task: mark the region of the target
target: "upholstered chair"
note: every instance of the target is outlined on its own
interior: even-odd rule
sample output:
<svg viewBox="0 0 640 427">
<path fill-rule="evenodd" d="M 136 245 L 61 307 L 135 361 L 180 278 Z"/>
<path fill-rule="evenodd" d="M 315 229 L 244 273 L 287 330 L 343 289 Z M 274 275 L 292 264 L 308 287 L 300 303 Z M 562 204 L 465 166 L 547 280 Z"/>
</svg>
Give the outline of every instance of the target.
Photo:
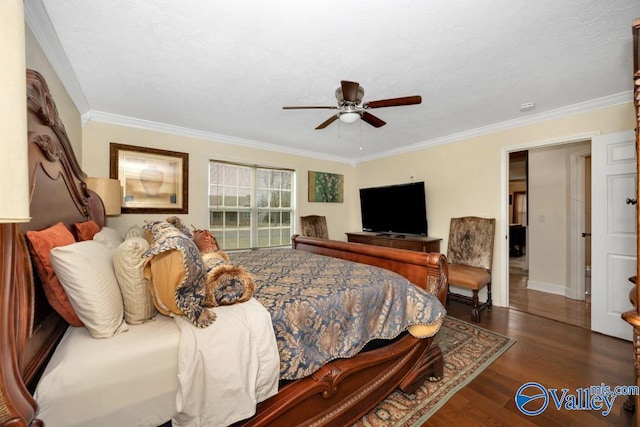
<svg viewBox="0 0 640 427">
<path fill-rule="evenodd" d="M 319 238 L 328 239 L 328 230 L 325 216 L 313 215 L 300 217 L 301 225 L 301 232 L 302 236 L 311 237 L 315 237 Z"/>
<path fill-rule="evenodd" d="M 480 312 L 485 309 L 491 310 L 492 306 L 491 291 L 491 273 L 495 232 L 495 218 L 490 218 L 470 217 L 451 218 L 449 234 L 447 256 L 449 264 L 449 286 L 448 299 L 460 302 L 473 306 L 471 318 L 475 322 L 480 322 Z M 473 293 L 471 297 L 453 292 L 451 286 L 468 289 Z M 479 302 L 479 291 L 487 286 L 487 301 L 482 303 Z"/>
</svg>

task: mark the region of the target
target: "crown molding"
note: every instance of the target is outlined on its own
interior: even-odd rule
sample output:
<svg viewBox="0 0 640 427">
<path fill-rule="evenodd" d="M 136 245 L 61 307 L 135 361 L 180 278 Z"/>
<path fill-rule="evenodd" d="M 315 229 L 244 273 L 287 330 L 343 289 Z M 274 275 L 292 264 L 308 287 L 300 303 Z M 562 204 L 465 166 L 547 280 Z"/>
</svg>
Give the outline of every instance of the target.
<svg viewBox="0 0 640 427">
<path fill-rule="evenodd" d="M 577 114 L 617 105 L 633 101 L 633 91 L 627 91 L 595 99 L 524 117 L 469 130 L 394 149 L 385 151 L 368 156 L 359 157 L 355 162 L 355 164 L 415 151 L 422 149 L 450 143 L 516 128 L 569 116 Z"/>
<path fill-rule="evenodd" d="M 90 108 L 89 104 L 79 83 L 71 65 L 64 51 L 57 35 L 52 25 L 46 9 L 41 0 L 25 0 L 24 5 L 24 9 L 25 21 L 31 30 L 47 58 L 51 64 L 76 107 L 82 116 L 86 115 Z"/>
<path fill-rule="evenodd" d="M 337 156 L 333 156 L 308 150 L 296 149 L 268 143 L 239 138 L 231 136 L 196 130 L 188 128 L 156 122 L 96 111 L 91 111 L 87 116 L 87 121 L 93 121 L 147 130 L 212 141 L 251 148 L 265 150 L 306 157 L 343 163 L 352 164 L 352 160 Z"/>
<path fill-rule="evenodd" d="M 470 130 L 378 153 L 372 155 L 355 158 L 348 158 L 327 155 L 322 153 L 307 150 L 295 149 L 267 143 L 181 127 L 102 112 L 90 111 L 82 116 L 83 124 L 91 120 L 106 123 L 196 138 L 247 147 L 343 163 L 356 167 L 358 163 L 374 160 L 468 139 L 533 124 L 569 116 L 625 103 L 632 102 L 632 91 L 628 91 L 532 115 Z"/>
</svg>

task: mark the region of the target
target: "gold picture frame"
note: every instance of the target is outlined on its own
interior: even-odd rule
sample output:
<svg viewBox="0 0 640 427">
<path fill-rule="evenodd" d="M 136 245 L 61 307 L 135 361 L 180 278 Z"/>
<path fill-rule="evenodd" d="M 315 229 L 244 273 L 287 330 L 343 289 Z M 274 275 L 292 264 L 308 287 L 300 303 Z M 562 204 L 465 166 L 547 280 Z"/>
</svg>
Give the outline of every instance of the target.
<svg viewBox="0 0 640 427">
<path fill-rule="evenodd" d="M 121 208 L 122 213 L 188 214 L 188 153 L 184 153 L 115 143 L 110 143 L 110 178 L 119 179 L 122 191 Z"/>
</svg>

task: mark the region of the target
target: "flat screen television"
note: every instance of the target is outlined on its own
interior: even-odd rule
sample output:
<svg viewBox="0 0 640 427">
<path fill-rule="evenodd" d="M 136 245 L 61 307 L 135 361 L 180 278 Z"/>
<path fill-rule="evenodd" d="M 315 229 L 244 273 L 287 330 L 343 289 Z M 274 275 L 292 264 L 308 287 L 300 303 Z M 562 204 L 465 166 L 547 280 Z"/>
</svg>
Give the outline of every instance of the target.
<svg viewBox="0 0 640 427">
<path fill-rule="evenodd" d="M 363 231 L 398 234 L 407 234 L 428 236 L 428 226 L 426 208 L 425 186 L 423 182 L 411 183 L 360 189 L 360 200 Z"/>
</svg>

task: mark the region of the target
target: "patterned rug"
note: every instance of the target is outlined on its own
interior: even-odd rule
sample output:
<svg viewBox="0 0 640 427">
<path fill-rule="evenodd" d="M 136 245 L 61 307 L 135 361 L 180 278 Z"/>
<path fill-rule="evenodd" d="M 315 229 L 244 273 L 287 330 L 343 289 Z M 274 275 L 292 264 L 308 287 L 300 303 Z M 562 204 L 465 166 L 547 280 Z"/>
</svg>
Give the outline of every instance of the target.
<svg viewBox="0 0 640 427">
<path fill-rule="evenodd" d="M 406 394 L 399 391 L 394 392 L 369 413 L 353 426 L 363 427 L 376 426 L 420 426 L 450 398 L 479 374 L 511 346 L 516 341 L 507 337 L 469 323 L 447 316 L 435 340 L 439 344 L 444 355 L 444 378 L 438 382 L 425 381 L 415 394 Z"/>
</svg>

